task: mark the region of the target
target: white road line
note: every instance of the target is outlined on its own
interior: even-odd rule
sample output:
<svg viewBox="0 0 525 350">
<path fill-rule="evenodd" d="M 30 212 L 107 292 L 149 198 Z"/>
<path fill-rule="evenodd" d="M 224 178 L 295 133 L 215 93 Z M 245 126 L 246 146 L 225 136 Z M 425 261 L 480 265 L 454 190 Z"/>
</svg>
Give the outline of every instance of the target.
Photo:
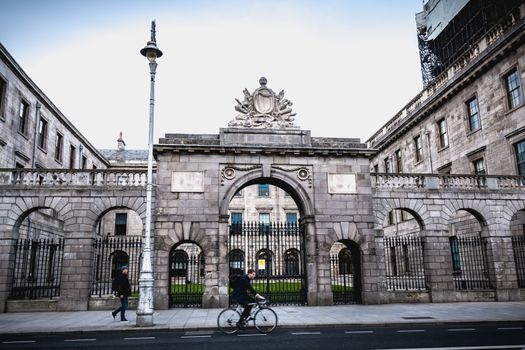
<svg viewBox="0 0 525 350">
<path fill-rule="evenodd" d="M 154 337 L 130 337 L 126 338 L 122 338 L 125 340 L 153 340 L 157 338 Z"/>
<path fill-rule="evenodd" d="M 525 344 L 523 345 L 516 345 L 482 346 L 474 346 L 456 347 L 458 346 L 452 347 L 442 347 L 422 348 L 394 348 L 374 349 L 377 350 L 486 350 L 509 349 L 521 349 L 525 348 Z"/>
<path fill-rule="evenodd" d="M 36 341 L 34 340 L 28 340 L 26 341 L 4 341 L 1 343 L 6 344 L 15 344 L 32 343 L 36 343 Z"/>
<path fill-rule="evenodd" d="M 477 329 L 473 328 L 462 328 L 464 329 L 459 328 L 455 328 L 453 329 L 447 329 L 447 331 L 452 332 L 469 331 L 474 331 Z"/>
<path fill-rule="evenodd" d="M 199 338 L 209 338 L 212 336 L 210 335 L 189 335 L 187 336 L 181 336 L 182 339 Z"/>
<path fill-rule="evenodd" d="M 240 337 L 244 337 L 259 336 L 265 336 L 268 334 L 239 334 L 236 336 Z"/>
<path fill-rule="evenodd" d="M 398 333 L 412 333 L 421 332 L 425 332 L 425 330 L 417 329 L 413 329 L 415 330 L 397 330 Z"/>
<path fill-rule="evenodd" d="M 318 335 L 322 333 L 320 332 L 297 332 L 293 333 L 290 334 L 294 335 Z"/>
<path fill-rule="evenodd" d="M 96 341 L 96 339 L 92 338 L 83 338 L 81 339 L 65 339 L 64 342 L 81 342 Z"/>
<path fill-rule="evenodd" d="M 374 331 L 345 331 L 345 334 L 370 334 L 374 333 Z"/>
<path fill-rule="evenodd" d="M 525 328 L 521 327 L 503 327 L 499 328 L 496 329 L 500 330 L 522 330 Z"/>
</svg>

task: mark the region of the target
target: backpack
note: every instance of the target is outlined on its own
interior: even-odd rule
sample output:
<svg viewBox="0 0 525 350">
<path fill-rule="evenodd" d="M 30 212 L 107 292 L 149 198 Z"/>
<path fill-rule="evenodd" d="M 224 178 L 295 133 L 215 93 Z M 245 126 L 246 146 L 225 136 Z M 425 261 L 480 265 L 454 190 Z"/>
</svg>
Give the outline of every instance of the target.
<svg viewBox="0 0 525 350">
<path fill-rule="evenodd" d="M 229 278 L 229 288 L 230 288 L 234 289 L 238 287 L 240 283 L 241 277 L 240 275 L 231 275 Z"/>
</svg>

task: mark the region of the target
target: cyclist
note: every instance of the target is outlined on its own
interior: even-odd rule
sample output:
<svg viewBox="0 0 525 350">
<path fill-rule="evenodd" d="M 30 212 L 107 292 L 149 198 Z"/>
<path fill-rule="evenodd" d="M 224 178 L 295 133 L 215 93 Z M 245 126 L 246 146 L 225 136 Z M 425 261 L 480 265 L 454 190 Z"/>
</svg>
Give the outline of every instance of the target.
<svg viewBox="0 0 525 350">
<path fill-rule="evenodd" d="M 236 285 L 232 294 L 232 298 L 234 299 L 243 307 L 243 311 L 239 320 L 237 324 L 240 328 L 244 328 L 245 322 L 249 315 L 253 306 L 248 304 L 254 302 L 255 298 L 264 299 L 251 285 L 251 281 L 255 278 L 256 274 L 255 269 L 248 269 L 247 274 L 241 277 Z"/>
</svg>

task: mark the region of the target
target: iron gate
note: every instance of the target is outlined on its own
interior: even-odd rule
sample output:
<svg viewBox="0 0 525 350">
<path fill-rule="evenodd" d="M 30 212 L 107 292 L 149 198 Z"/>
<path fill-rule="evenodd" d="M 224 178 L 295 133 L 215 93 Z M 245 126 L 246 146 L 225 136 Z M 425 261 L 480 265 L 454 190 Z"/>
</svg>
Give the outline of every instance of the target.
<svg viewBox="0 0 525 350">
<path fill-rule="evenodd" d="M 202 303 L 204 283 L 205 267 L 204 256 L 201 249 L 196 244 L 188 243 L 184 243 L 171 251 L 170 255 L 169 276 L 169 307 L 201 307 Z"/>
<path fill-rule="evenodd" d="M 334 304 L 356 304 L 361 302 L 361 283 L 360 256 L 359 247 L 353 242 L 342 243 L 337 241 L 332 247 L 330 251 L 330 268 L 333 299 Z"/>
<path fill-rule="evenodd" d="M 256 270 L 257 276 L 252 285 L 258 292 L 268 298 L 273 304 L 294 305 L 304 305 L 307 301 L 307 291 L 304 250 L 304 235 L 302 227 L 295 222 L 273 223 L 246 222 L 242 223 L 234 223 L 230 225 L 229 244 L 229 275 L 242 274 L 251 268 Z"/>
</svg>

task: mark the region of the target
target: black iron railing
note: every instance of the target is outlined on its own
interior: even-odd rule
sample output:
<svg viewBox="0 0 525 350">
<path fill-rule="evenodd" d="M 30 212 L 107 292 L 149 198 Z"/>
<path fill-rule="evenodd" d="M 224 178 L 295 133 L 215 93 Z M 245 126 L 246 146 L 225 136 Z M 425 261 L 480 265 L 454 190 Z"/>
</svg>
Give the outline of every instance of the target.
<svg viewBox="0 0 525 350">
<path fill-rule="evenodd" d="M 204 256 L 199 249 L 188 249 L 184 250 L 184 245 L 172 252 L 170 258 L 170 280 L 169 303 L 170 307 L 201 307 L 202 303 L 204 288 L 205 266 Z"/>
<path fill-rule="evenodd" d="M 517 276 L 518 284 L 518 288 L 525 288 L 525 236 L 521 235 L 519 236 L 513 236 L 512 239 L 513 250 Z"/>
<path fill-rule="evenodd" d="M 388 290 L 396 291 L 397 290 L 426 290 L 424 263 L 423 256 L 423 243 L 421 238 L 417 235 L 402 236 L 385 237 L 384 241 L 386 272 L 386 280 Z"/>
<path fill-rule="evenodd" d="M 487 247 L 487 240 L 479 235 L 474 235 L 470 236 L 453 236 L 449 238 L 452 259 L 453 277 L 456 290 L 476 290 L 491 289 L 492 285 L 489 277 L 486 251 Z"/>
<path fill-rule="evenodd" d="M 14 300 L 27 299 L 50 298 L 56 297 L 60 295 L 60 286 L 63 260 L 64 244 L 64 239 L 20 239 L 16 241 L 15 250 L 15 260 L 12 289 L 9 298 Z"/>
</svg>

